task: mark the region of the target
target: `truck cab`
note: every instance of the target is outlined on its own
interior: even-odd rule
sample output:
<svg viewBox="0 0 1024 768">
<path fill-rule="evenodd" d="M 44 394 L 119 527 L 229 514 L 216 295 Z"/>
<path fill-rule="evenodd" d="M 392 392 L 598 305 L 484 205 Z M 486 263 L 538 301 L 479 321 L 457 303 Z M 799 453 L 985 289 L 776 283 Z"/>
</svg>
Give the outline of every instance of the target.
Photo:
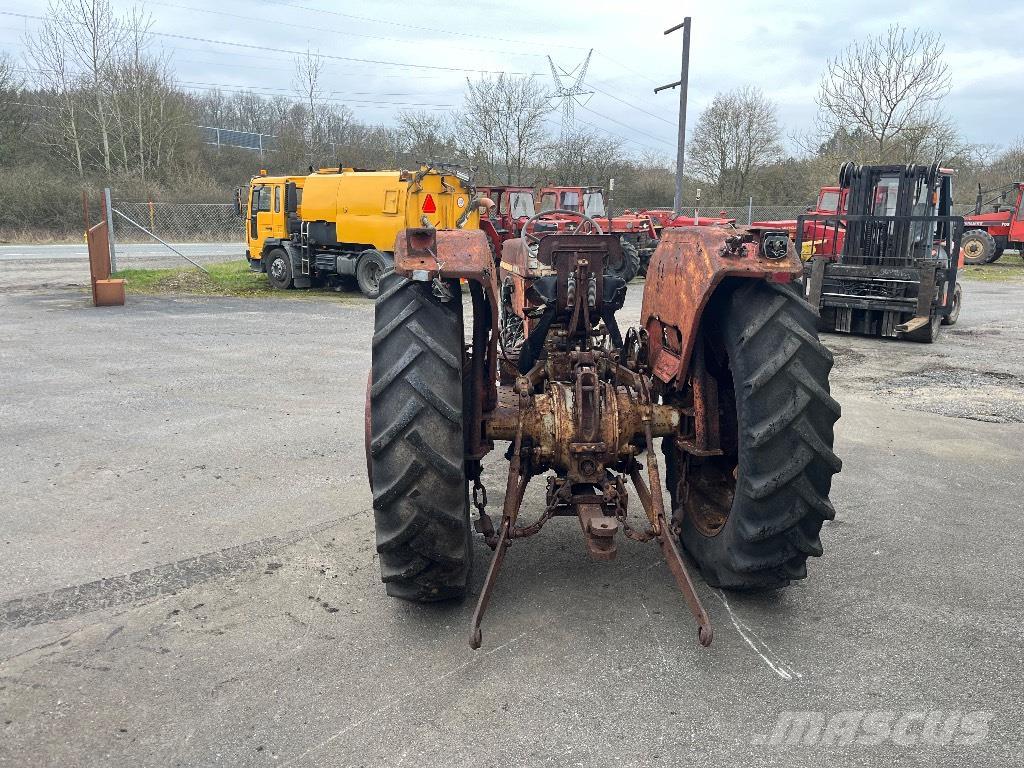
<svg viewBox="0 0 1024 768">
<path fill-rule="evenodd" d="M 306 176 L 269 176 L 262 170 L 260 175 L 253 177 L 247 189 L 236 190 L 236 209 L 244 220 L 246 245 L 246 257 L 252 270 L 261 272 L 266 270 L 262 259 L 267 252 L 289 238 L 292 230 L 296 230 L 300 214 L 302 191 Z"/>
</svg>

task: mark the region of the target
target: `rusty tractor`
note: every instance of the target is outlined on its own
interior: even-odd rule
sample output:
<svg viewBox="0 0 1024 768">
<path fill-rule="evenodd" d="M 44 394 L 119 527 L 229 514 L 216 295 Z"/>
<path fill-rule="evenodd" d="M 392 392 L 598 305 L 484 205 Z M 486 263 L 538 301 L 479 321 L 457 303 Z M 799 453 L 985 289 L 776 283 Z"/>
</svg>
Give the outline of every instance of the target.
<svg viewBox="0 0 1024 768">
<path fill-rule="evenodd" d="M 697 625 L 701 645 L 712 643 L 712 628 L 683 555 L 685 549 L 710 586 L 747 590 L 778 588 L 806 576 L 806 558 L 823 554 L 819 530 L 835 514 L 829 500 L 831 480 L 842 464 L 833 451 L 833 427 L 841 408 L 828 391 L 832 356 L 818 340 L 814 312 L 794 286 L 802 268 L 786 233 L 703 227 L 667 229 L 654 255 L 644 290 L 640 326 L 623 331 L 616 317 L 626 299 L 627 283 L 615 273 L 624 255 L 618 234 L 601 234 L 597 222 L 579 213 L 573 231 L 544 232 L 527 225 L 494 256 L 483 231 L 406 229 L 395 244 L 395 271 L 385 277 L 377 300 L 366 416 L 366 447 L 382 579 L 389 595 L 416 601 L 459 599 L 469 594 L 475 531 L 494 552 L 471 619 L 470 646 L 481 647 L 481 621 L 512 542 L 536 535 L 556 516 L 577 518 L 589 556 L 603 561 L 616 557 L 618 535 L 657 543 Z M 481 469 L 496 442 L 507 442 L 504 494 L 492 520 Z M 529 524 L 519 521 L 530 480 L 546 475 L 543 508 Z M 467 283 L 473 328 L 464 329 L 462 279 Z M 662 465 L 672 505 L 662 500 Z M 644 513 L 629 516 L 631 495 Z"/>
</svg>

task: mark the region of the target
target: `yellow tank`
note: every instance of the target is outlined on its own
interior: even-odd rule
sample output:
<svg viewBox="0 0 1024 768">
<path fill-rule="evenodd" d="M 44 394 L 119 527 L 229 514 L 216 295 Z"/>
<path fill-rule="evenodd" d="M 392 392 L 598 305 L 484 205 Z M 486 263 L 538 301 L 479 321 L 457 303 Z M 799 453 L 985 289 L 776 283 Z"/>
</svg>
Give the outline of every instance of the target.
<svg viewBox="0 0 1024 768">
<path fill-rule="evenodd" d="M 301 219 L 309 225 L 310 238 L 320 244 L 338 243 L 373 247 L 381 251 L 392 252 L 398 231 L 408 227 L 429 226 L 439 229 L 454 229 L 472 202 L 472 191 L 465 181 L 455 176 L 422 169 L 415 173 L 404 171 L 359 171 L 344 168 L 340 173 L 315 173 L 306 178 L 302 198 Z M 461 223 L 463 228 L 479 228 L 479 211 L 471 210 Z"/>
</svg>

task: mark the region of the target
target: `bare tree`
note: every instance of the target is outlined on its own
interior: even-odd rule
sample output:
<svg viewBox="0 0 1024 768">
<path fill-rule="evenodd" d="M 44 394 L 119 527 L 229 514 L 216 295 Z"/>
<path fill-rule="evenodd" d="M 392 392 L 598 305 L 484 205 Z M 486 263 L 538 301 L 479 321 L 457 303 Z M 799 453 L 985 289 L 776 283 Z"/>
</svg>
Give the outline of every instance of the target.
<svg viewBox="0 0 1024 768">
<path fill-rule="evenodd" d="M 0 57 L 0 164 L 12 158 L 17 154 L 19 146 L 23 143 L 24 132 L 27 122 L 28 113 L 24 101 L 23 89 L 24 85 L 22 78 L 18 75 L 13 61 L 5 52 Z"/>
<path fill-rule="evenodd" d="M 569 185 L 582 184 L 605 186 L 608 180 L 622 164 L 622 142 L 614 137 L 600 135 L 594 132 L 583 129 L 575 129 L 566 133 L 547 148 L 545 168 L 546 180 L 552 183 Z"/>
<path fill-rule="evenodd" d="M 294 58 L 294 68 L 293 87 L 302 100 L 307 113 L 306 137 L 308 160 L 312 163 L 322 144 L 321 107 L 323 96 L 320 85 L 320 81 L 323 70 L 323 61 L 319 54 L 314 54 L 307 48 L 305 55 Z"/>
<path fill-rule="evenodd" d="M 455 149 L 451 126 L 444 118 L 435 113 L 424 110 L 403 110 L 398 113 L 397 118 L 399 139 L 403 147 L 402 153 L 410 163 L 438 160 L 449 161 L 454 159 Z"/>
<path fill-rule="evenodd" d="M 38 91 L 51 97 L 51 108 L 47 110 L 40 134 L 41 143 L 58 156 L 73 163 L 80 178 L 85 176 L 85 154 L 83 117 L 80 103 L 79 78 L 68 55 L 64 28 L 53 14 L 55 8 L 51 7 L 50 12 L 35 34 L 26 34 L 24 44 L 26 51 L 26 62 L 34 74 L 33 81 Z"/>
<path fill-rule="evenodd" d="M 467 155 L 482 165 L 489 180 L 515 184 L 527 183 L 526 170 L 530 161 L 539 151 L 547 140 L 542 118 L 552 109 L 543 87 L 531 77 L 515 77 L 503 73 L 496 76 L 483 75 L 476 81 L 467 80 L 463 111 L 458 120 L 458 141 Z"/>
<path fill-rule="evenodd" d="M 61 0 L 50 7 L 50 15 L 61 28 L 64 43 L 68 48 L 73 61 L 88 80 L 92 91 L 90 100 L 84 102 L 98 130 L 104 168 L 108 175 L 112 170 L 112 157 L 110 136 L 111 108 L 109 102 L 110 93 L 109 86 L 111 71 L 116 62 L 117 53 L 122 41 L 123 29 L 120 19 L 115 15 L 108 0 Z"/>
<path fill-rule="evenodd" d="M 911 32 L 895 24 L 882 34 L 853 43 L 835 59 L 830 59 L 819 85 L 817 100 L 823 132 L 832 134 L 841 129 L 849 131 L 859 129 L 871 137 L 877 150 L 876 161 L 884 161 L 894 142 L 909 133 L 941 132 L 943 121 L 939 109 L 940 102 L 951 88 L 949 68 L 942 59 L 944 48 L 940 34 L 916 29 Z"/>
<path fill-rule="evenodd" d="M 751 174 L 757 169 L 782 158 L 782 150 L 775 104 L 757 88 L 748 86 L 725 93 L 718 93 L 710 105 L 701 114 L 695 126 L 689 149 L 689 171 L 699 180 L 711 184 L 717 191 L 717 204 L 729 204 L 741 202 L 747 189 Z"/>
</svg>

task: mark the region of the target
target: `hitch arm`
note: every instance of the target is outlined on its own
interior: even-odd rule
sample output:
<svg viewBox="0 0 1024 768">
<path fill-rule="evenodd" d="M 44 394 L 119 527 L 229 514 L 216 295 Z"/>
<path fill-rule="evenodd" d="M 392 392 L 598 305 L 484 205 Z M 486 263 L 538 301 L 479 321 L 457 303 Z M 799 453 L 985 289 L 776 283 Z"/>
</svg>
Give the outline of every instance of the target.
<svg viewBox="0 0 1024 768">
<path fill-rule="evenodd" d="M 653 528 L 657 534 L 663 555 L 690 610 L 698 625 L 698 640 L 702 646 L 707 647 L 713 642 L 713 631 L 709 618 L 698 596 L 679 549 L 674 540 L 674 532 L 666 519 L 658 464 L 654 454 L 650 415 L 651 407 L 649 392 L 644 386 L 641 392 L 644 407 L 644 427 L 647 446 L 647 464 L 650 486 L 645 485 L 637 464 L 633 462 L 630 472 L 633 482 Z M 650 489 L 657 489 L 653 494 Z"/>
<path fill-rule="evenodd" d="M 505 553 L 510 545 L 515 525 L 529 479 L 529 472 L 522 472 L 523 413 L 530 390 L 529 380 L 521 376 L 515 385 L 519 391 L 519 410 L 517 427 L 507 481 L 501 523 L 493 557 L 472 618 L 469 645 L 473 650 L 480 649 L 482 642 L 481 623 L 495 585 L 498 573 L 503 563 Z"/>
</svg>

